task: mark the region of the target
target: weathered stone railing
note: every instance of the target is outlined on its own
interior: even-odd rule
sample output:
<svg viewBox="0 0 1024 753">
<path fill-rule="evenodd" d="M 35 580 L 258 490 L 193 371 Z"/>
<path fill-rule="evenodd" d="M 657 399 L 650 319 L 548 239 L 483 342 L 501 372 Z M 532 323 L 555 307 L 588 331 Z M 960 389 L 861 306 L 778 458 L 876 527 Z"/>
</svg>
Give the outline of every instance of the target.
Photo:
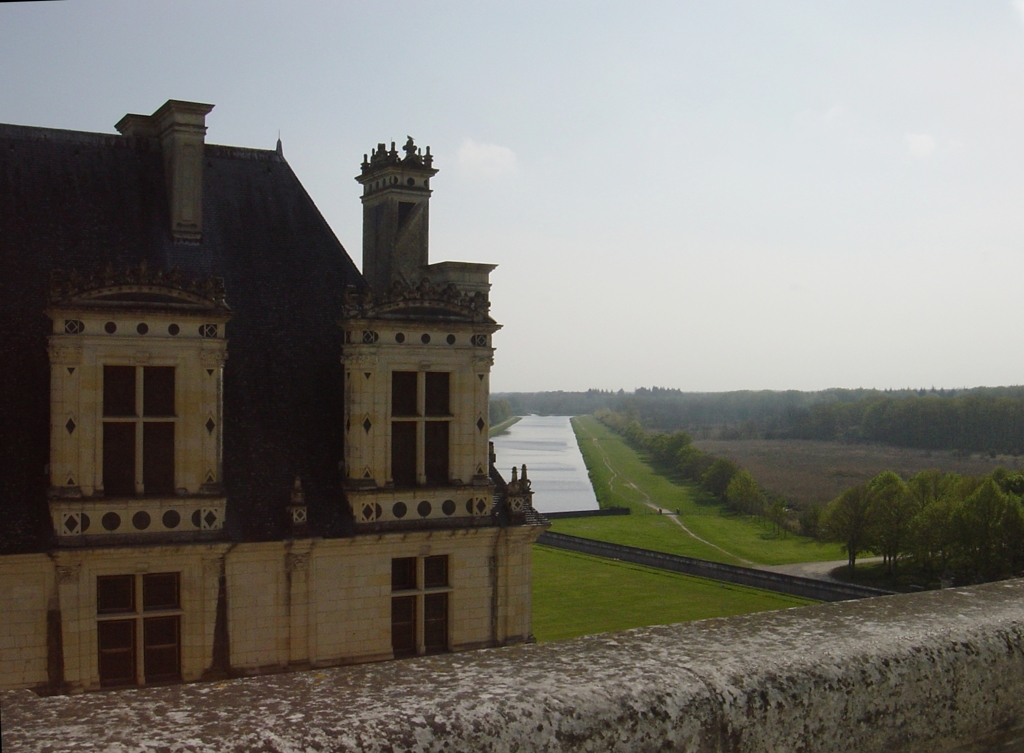
<svg viewBox="0 0 1024 753">
<path fill-rule="evenodd" d="M 1024 580 L 966 588 L 839 603 L 595 636 L 562 642 L 220 682 L 67 697 L 38 698 L 29 691 L 11 691 L 1 696 L 4 750 L 91 750 L 274 751 L 665 751 L 885 753 L 988 749 L 976 743 L 1013 736 L 1024 721 Z"/>
<path fill-rule="evenodd" d="M 891 592 L 864 586 L 822 580 L 721 563 L 606 542 L 547 531 L 541 534 L 536 543 L 592 555 L 620 560 L 651 567 L 823 601 L 840 601 L 890 595 Z"/>
</svg>

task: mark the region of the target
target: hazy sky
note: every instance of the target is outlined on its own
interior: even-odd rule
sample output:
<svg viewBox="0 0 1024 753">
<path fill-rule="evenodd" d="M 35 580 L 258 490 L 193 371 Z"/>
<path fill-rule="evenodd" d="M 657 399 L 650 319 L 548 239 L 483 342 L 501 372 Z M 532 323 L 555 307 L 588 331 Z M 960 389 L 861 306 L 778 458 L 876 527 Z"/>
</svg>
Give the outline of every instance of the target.
<svg viewBox="0 0 1024 753">
<path fill-rule="evenodd" d="M 431 259 L 495 262 L 492 314 L 501 323 L 491 387 L 496 391 L 666 386 L 694 390 L 997 385 L 1024 381 L 1024 0 L 685 1 L 616 3 L 490 2 L 81 1 L 0 5 L 0 122 L 108 132 L 126 112 L 150 113 L 170 97 L 211 103 L 208 142 L 272 148 L 281 130 L 285 156 L 357 264 L 362 263 L 358 165 L 374 144 L 413 136 L 436 155 L 431 214 Z"/>
</svg>

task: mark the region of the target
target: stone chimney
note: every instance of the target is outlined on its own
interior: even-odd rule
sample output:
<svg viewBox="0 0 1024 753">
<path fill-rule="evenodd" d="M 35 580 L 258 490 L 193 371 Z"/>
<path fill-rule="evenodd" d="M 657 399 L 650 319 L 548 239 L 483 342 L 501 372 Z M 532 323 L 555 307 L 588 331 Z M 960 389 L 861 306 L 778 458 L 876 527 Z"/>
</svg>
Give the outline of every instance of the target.
<svg viewBox="0 0 1024 753">
<path fill-rule="evenodd" d="M 410 136 L 402 149 L 406 156 L 400 156 L 393 141 L 389 150 L 382 142 L 362 162 L 360 175 L 355 178 L 363 187 L 362 201 L 364 210 L 363 239 L 363 274 L 376 294 L 386 293 L 396 280 L 415 287 L 425 275 L 428 262 L 428 216 L 430 192 L 429 181 L 437 172 L 433 167 L 429 146 L 423 154 Z"/>
<path fill-rule="evenodd" d="M 151 116 L 128 114 L 114 127 L 125 137 L 158 138 L 162 149 L 171 224 L 170 231 L 175 240 L 198 243 L 202 237 L 202 200 L 203 156 L 206 129 L 205 116 L 213 109 L 213 105 L 173 100 L 169 100 Z"/>
</svg>

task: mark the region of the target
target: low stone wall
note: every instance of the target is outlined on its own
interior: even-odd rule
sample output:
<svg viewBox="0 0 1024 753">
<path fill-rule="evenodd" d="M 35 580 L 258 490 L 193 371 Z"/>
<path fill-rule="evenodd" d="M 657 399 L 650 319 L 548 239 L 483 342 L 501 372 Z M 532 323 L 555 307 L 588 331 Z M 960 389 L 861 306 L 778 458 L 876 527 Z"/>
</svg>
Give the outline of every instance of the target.
<svg viewBox="0 0 1024 753">
<path fill-rule="evenodd" d="M 868 587 L 827 581 L 732 565 L 605 542 L 547 531 L 541 534 L 537 543 L 554 547 L 633 563 L 661 569 L 824 601 L 839 601 L 889 595 L 893 592 Z"/>
<path fill-rule="evenodd" d="M 573 518 L 617 516 L 628 515 L 631 513 L 630 509 L 625 507 L 610 507 L 592 510 L 554 512 L 543 513 L 544 516 L 550 520 Z"/>
<path fill-rule="evenodd" d="M 966 588 L 832 604 L 601 635 L 569 641 L 227 681 L 43 699 L 24 689 L 1 694 L 4 753 L 79 749 L 149 751 L 494 751 L 655 751 L 903 753 L 996 749 L 978 744 L 1014 734 L 1024 719 L 1024 580 Z"/>
</svg>

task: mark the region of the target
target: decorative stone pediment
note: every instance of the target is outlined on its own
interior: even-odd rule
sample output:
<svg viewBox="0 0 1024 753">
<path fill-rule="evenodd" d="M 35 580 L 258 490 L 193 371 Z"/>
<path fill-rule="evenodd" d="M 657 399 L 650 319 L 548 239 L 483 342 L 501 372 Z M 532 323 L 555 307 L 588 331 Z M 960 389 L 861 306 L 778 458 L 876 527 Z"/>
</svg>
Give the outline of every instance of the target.
<svg viewBox="0 0 1024 753">
<path fill-rule="evenodd" d="M 51 275 L 50 300 L 53 305 L 106 305 L 123 306 L 127 304 L 156 306 L 169 305 L 228 310 L 223 279 L 211 277 L 205 280 L 187 279 L 177 268 L 167 271 L 152 269 L 143 262 L 137 267 L 118 271 L 109 265 L 102 270 L 84 274 L 73 270 L 69 272 L 54 270 Z"/>
<path fill-rule="evenodd" d="M 375 295 L 370 290 L 351 287 L 346 288 L 343 306 L 343 317 L 352 319 L 397 316 L 421 318 L 429 318 L 437 316 L 454 317 L 480 322 L 493 322 L 489 315 L 490 302 L 487 294 L 481 291 L 470 292 L 459 289 L 453 282 L 439 287 L 424 277 L 415 287 L 396 280 L 385 294 Z"/>
</svg>

